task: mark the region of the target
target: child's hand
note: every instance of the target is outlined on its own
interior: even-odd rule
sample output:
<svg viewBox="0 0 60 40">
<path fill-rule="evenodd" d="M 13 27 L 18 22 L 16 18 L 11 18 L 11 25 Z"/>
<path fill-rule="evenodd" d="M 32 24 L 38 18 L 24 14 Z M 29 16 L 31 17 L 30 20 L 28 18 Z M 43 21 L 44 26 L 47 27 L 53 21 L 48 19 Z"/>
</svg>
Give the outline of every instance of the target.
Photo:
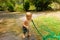
<svg viewBox="0 0 60 40">
<path fill-rule="evenodd" d="M 28 29 L 28 26 L 25 27 Z"/>
<path fill-rule="evenodd" d="M 24 25 L 24 28 L 25 26 L 28 30 L 28 26 Z"/>
</svg>

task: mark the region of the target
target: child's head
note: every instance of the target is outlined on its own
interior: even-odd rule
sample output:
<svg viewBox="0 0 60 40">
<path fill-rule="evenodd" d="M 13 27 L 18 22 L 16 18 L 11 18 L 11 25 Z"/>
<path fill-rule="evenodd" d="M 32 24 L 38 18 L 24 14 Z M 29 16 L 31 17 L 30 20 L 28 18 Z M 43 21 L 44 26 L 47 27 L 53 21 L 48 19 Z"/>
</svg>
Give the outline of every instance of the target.
<svg viewBox="0 0 60 40">
<path fill-rule="evenodd" d="M 32 18 L 32 14 L 29 12 L 26 13 L 26 18 L 27 20 L 31 20 Z"/>
</svg>

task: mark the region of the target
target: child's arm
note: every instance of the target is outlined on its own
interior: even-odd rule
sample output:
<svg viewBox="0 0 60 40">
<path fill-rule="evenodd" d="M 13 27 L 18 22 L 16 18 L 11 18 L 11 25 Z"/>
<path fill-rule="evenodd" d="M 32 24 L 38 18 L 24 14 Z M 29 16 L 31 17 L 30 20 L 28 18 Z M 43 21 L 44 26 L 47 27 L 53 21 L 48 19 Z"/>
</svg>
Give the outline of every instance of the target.
<svg viewBox="0 0 60 40">
<path fill-rule="evenodd" d="M 26 21 L 24 21 L 23 24 L 24 27 L 28 28 L 28 22 Z"/>
</svg>

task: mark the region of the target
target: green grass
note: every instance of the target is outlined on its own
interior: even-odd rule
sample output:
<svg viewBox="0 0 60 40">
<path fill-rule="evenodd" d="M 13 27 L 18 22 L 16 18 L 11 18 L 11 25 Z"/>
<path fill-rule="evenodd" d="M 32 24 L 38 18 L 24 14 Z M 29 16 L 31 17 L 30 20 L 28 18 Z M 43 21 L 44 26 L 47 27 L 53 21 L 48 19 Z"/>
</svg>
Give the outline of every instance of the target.
<svg viewBox="0 0 60 40">
<path fill-rule="evenodd" d="M 47 16 L 43 15 L 45 16 L 40 16 L 34 19 L 34 22 L 40 32 L 41 32 L 43 36 L 50 35 L 54 36 L 53 33 L 57 36 L 59 36 L 60 34 L 60 19 L 56 18 L 58 17 L 52 16 Z"/>
</svg>

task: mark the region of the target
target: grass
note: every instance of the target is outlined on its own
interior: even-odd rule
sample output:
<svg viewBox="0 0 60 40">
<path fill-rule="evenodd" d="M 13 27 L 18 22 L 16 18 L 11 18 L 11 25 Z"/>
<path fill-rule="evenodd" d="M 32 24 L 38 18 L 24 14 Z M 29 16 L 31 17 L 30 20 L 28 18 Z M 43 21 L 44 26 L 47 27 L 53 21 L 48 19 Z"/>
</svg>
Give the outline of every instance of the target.
<svg viewBox="0 0 60 40">
<path fill-rule="evenodd" d="M 34 22 L 38 29 L 41 33 L 43 36 L 49 35 L 49 34 L 53 36 L 54 36 L 53 33 L 57 36 L 60 35 L 60 19 L 55 16 L 54 16 L 42 15 L 44 16 L 40 16 L 34 19 Z M 35 31 L 36 31 L 36 30 L 35 29 Z"/>
</svg>

